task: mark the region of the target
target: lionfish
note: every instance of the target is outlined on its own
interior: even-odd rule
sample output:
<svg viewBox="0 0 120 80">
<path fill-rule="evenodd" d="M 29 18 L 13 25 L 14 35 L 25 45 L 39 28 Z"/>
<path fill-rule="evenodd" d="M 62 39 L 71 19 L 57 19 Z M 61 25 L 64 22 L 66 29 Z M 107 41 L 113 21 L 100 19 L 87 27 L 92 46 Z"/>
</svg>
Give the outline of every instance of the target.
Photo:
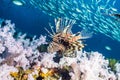
<svg viewBox="0 0 120 80">
<path fill-rule="evenodd" d="M 49 33 L 51 38 L 52 38 L 52 40 L 49 45 L 47 49 L 49 53 L 57 52 L 61 54 L 66 57 L 76 57 L 76 51 L 78 51 L 82 50 L 83 47 L 84 49 L 84 44 L 82 43 L 82 39 L 85 39 L 91 37 L 91 33 L 87 33 L 87 32 L 83 30 L 83 31 L 75 33 L 74 35 L 71 30 L 71 29 L 73 25 L 74 23 L 75 25 L 75 20 L 70 20 L 63 18 L 57 18 L 59 19 L 55 19 L 55 32 L 51 27 L 52 32 L 51 32 L 45 28 L 48 33 Z"/>
</svg>

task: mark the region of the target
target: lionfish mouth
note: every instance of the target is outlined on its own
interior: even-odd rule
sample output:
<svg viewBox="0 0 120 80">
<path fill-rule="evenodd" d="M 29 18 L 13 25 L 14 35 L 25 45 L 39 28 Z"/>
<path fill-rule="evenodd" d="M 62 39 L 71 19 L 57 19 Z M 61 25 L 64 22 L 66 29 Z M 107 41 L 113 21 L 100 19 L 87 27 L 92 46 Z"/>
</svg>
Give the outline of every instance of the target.
<svg viewBox="0 0 120 80">
<path fill-rule="evenodd" d="M 51 27 L 52 33 L 48 30 L 46 28 L 46 31 L 51 35 L 49 36 L 53 39 L 52 40 L 49 45 L 47 49 L 49 54 L 50 53 L 56 52 L 61 54 L 66 57 L 76 57 L 76 51 L 79 51 L 83 49 L 84 48 L 84 44 L 82 43 L 82 39 L 85 39 L 90 37 L 93 35 L 90 33 L 85 32 L 87 31 L 83 31 L 73 34 L 71 30 L 71 29 L 73 25 L 74 23 L 75 25 L 75 20 L 70 20 L 62 18 L 57 18 L 59 19 L 55 19 L 55 27 L 56 31 L 54 31 Z"/>
</svg>

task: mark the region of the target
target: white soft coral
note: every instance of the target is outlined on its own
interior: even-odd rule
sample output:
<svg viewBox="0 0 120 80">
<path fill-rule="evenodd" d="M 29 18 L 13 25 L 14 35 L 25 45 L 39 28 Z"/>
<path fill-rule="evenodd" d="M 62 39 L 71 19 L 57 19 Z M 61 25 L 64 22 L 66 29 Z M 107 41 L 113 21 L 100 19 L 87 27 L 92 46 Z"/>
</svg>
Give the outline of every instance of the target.
<svg viewBox="0 0 120 80">
<path fill-rule="evenodd" d="M 1 66 L 0 67 L 0 80 L 15 80 L 10 76 L 10 72 L 18 72 L 17 68 L 13 67 L 14 66 L 9 66 L 5 64 Z"/>
<path fill-rule="evenodd" d="M 59 66 L 58 63 L 56 63 L 53 59 L 54 56 L 55 58 L 55 53 L 52 54 L 44 53 L 43 57 L 40 63 L 40 65 L 45 67 L 50 68 L 58 67 Z"/>
</svg>

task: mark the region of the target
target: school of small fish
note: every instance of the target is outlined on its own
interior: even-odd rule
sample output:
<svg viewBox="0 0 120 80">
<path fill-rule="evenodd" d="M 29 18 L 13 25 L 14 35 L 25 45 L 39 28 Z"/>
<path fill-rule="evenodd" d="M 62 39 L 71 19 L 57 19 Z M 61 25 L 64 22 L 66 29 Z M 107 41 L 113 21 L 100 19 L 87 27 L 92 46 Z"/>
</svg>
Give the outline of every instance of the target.
<svg viewBox="0 0 120 80">
<path fill-rule="evenodd" d="M 88 1 L 82 0 L 30 0 L 30 4 L 36 8 L 40 9 L 41 10 L 45 13 L 49 15 L 49 16 L 56 17 L 67 17 L 67 18 L 76 20 L 77 23 L 80 28 L 89 30 L 94 32 L 95 34 L 100 33 L 105 35 L 109 37 L 114 40 L 120 41 L 120 30 L 119 32 L 120 26 L 119 17 L 115 17 L 117 16 L 113 14 L 118 14 L 118 10 L 114 7 L 116 2 L 116 0 L 103 0 L 105 1 L 101 0 L 86 0 Z"/>
</svg>

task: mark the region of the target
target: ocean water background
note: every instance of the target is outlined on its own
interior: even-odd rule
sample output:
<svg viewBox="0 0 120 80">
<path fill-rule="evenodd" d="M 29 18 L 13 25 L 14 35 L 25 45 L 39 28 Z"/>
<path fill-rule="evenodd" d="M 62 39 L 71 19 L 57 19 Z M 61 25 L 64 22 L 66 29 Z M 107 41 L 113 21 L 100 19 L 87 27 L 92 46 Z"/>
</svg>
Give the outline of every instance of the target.
<svg viewBox="0 0 120 80">
<path fill-rule="evenodd" d="M 45 14 L 41 11 L 37 9 L 36 9 L 32 6 L 28 5 L 18 6 L 13 4 L 12 1 L 13 0 L 0 0 L 0 18 L 5 19 L 7 19 L 12 21 L 12 23 L 15 23 L 17 31 L 20 32 L 27 33 L 31 38 L 34 35 L 41 36 L 39 35 L 43 35 L 47 36 L 49 34 L 45 31 L 44 27 L 50 28 L 49 27 L 48 22 L 49 24 L 49 22 L 53 24 L 54 24 L 54 20 L 53 17 L 51 17 Z M 113 39 L 109 38 L 102 34 L 93 34 L 93 37 L 89 39 L 85 40 L 84 41 L 85 45 L 86 43 L 87 45 L 85 49 L 87 51 L 97 51 L 101 53 L 108 58 L 113 58 L 120 59 L 120 42 L 119 42 L 115 40 L 111 40 Z M 120 10 L 120 4 L 119 6 L 120 1 L 118 0 L 117 1 L 115 5 L 115 6 L 118 10 L 119 12 Z M 82 29 L 78 28 L 80 27 L 76 28 L 77 27 L 73 28 L 73 31 L 76 32 Z M 112 49 L 110 50 L 108 50 L 104 47 L 108 46 Z M 78 24 L 74 25 L 77 26 L 77 25 Z"/>
</svg>

